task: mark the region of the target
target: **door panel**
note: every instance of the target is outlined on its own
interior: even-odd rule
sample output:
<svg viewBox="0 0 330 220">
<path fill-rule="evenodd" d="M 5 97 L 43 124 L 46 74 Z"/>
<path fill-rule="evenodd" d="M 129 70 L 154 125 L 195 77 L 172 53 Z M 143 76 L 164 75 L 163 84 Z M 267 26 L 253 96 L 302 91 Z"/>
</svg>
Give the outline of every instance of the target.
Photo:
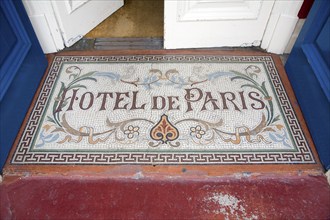
<svg viewBox="0 0 330 220">
<path fill-rule="evenodd" d="M 66 5 L 68 10 L 67 10 L 69 14 L 70 14 L 77 9 L 87 2 L 91 0 L 78 0 L 72 1 L 74 0 L 68 0 L 67 2 L 66 0 Z"/>
<path fill-rule="evenodd" d="M 178 1 L 178 21 L 193 21 L 200 20 L 198 21 L 207 20 L 226 20 L 249 19 L 257 19 L 262 5 L 260 1 L 241 1 L 233 0 L 229 2 L 227 1 Z"/>
<path fill-rule="evenodd" d="M 315 1 L 291 53 L 285 67 L 289 78 L 296 95 L 299 103 L 312 136 L 322 163 L 326 169 L 330 169 L 330 97 L 330 69 L 329 71 L 330 53 L 329 30 L 330 5 L 328 1 Z"/>
<path fill-rule="evenodd" d="M 64 44 L 60 29 L 59 29 L 51 3 L 51 1 L 41 0 L 36 1 L 30 0 L 22 0 L 27 13 L 31 22 L 40 44 L 42 48 L 45 53 L 49 53 L 56 52 L 64 48 Z"/>
<path fill-rule="evenodd" d="M 0 95 L 0 101 L 1 101 L 9 86 L 11 82 L 14 78 L 20 65 L 23 61 L 29 49 L 30 49 L 31 43 L 23 26 L 19 19 L 18 14 L 11 12 L 16 12 L 16 9 L 13 3 L 8 1 L 1 2 L 1 17 L 4 19 L 1 19 L 1 27 L 4 27 L 7 34 L 6 35 L 2 34 L 0 43 L 1 49 L 1 59 L 0 80 L 1 84 Z M 13 66 L 13 63 L 18 64 Z M 6 50 L 2 50 L 3 47 Z"/>
<path fill-rule="evenodd" d="M 100 0 L 82 0 L 78 1 L 72 0 L 64 0 L 60 1 L 52 1 L 53 9 L 54 7 L 56 17 L 61 30 L 65 45 L 68 47 L 72 45 L 80 39 L 87 33 L 105 19 L 121 7 L 122 7 L 124 3 L 123 0 L 106 0 L 108 1 Z"/>
<path fill-rule="evenodd" d="M 14 141 L 32 99 L 45 70 L 47 65 L 47 61 L 42 51 L 21 1 L 15 0 L 0 0 L 0 15 L 1 21 L 0 25 L 1 29 L 0 36 L 0 61 L 0 75 L 1 79 L 0 88 L 1 97 L 0 102 L 0 170 L 1 171 L 11 147 Z"/>
<path fill-rule="evenodd" d="M 0 23 L 1 29 L 2 31 L 7 33 L 8 34 L 6 35 L 11 37 L 7 37 L 3 35 L 0 35 L 0 48 L 1 46 L 0 55 L 0 66 L 2 66 L 3 62 L 6 61 L 6 57 L 10 55 L 11 50 L 14 46 L 17 41 L 17 37 L 15 35 L 13 31 L 13 29 L 5 15 L 5 13 L 1 6 L 0 8 Z M 2 78 L 5 76 L 0 75 L 0 79 L 2 83 Z M 1 74 L 5 74 L 4 70 L 0 72 Z M 0 90 L 3 92 L 4 92 L 2 89 Z M 1 101 L 1 97 L 0 99 Z"/>
<path fill-rule="evenodd" d="M 274 4 L 273 0 L 264 1 L 260 0 L 256 1 L 240 0 L 229 1 L 225 0 L 201 0 L 197 1 L 183 0 L 165 0 L 165 27 L 164 46 L 169 49 L 174 48 L 213 47 L 228 46 L 259 46 L 261 42 L 271 11 Z"/>
<path fill-rule="evenodd" d="M 330 54 L 330 18 L 328 18 L 327 21 L 320 32 L 316 40 L 316 44 L 318 47 L 318 49 L 323 59 L 327 65 L 329 70 L 330 68 L 330 58 L 329 60 Z"/>
</svg>

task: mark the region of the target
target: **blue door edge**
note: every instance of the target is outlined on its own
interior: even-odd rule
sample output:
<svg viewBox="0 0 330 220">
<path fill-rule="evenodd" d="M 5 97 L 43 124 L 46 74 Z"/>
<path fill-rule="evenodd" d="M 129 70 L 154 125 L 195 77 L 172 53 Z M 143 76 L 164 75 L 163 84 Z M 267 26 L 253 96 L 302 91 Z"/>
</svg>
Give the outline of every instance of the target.
<svg viewBox="0 0 330 220">
<path fill-rule="evenodd" d="M 0 70 L 1 76 L 0 78 L 1 82 L 0 97 L 0 101 L 1 101 L 15 75 L 24 59 L 31 47 L 31 42 L 21 20 L 20 20 L 19 16 L 16 11 L 15 5 L 14 5 L 13 1 L 0 1 L 0 6 L 14 31 L 15 31 L 17 39 L 16 43 L 10 54 L 8 54 L 6 61 L 1 65 Z"/>
<path fill-rule="evenodd" d="M 314 73 L 328 71 L 321 66 L 310 66 L 317 64 L 310 59 L 310 57 L 318 57 L 314 50 L 306 50 L 306 46 L 313 44 L 322 28 L 329 16 L 330 12 L 330 4 L 326 1 L 315 1 L 304 25 L 296 42 L 286 63 L 285 68 L 289 79 L 294 91 L 315 145 L 320 159 L 323 166 L 326 170 L 330 170 L 330 104 L 323 85 L 320 82 L 320 76 L 315 75 Z M 315 72 L 316 68 L 319 71 Z"/>
<path fill-rule="evenodd" d="M 10 10 L 5 9 L 7 13 L 15 14 L 9 18 L 12 19 L 19 19 L 16 21 L 9 21 L 14 23 L 18 22 L 22 25 L 16 30 L 16 34 L 20 35 L 22 42 L 31 42 L 26 52 L 25 57 L 21 58 L 21 63 L 13 60 L 12 65 L 19 65 L 11 74 L 14 74 L 14 76 L 9 84 L 4 86 L 8 87 L 0 103 L 0 169 L 2 174 L 4 165 L 18 133 L 37 89 L 47 67 L 48 63 L 46 57 L 41 48 L 24 7 L 20 0 L 3 0 L 4 3 L 12 2 L 14 7 Z M 22 33 L 26 33 L 25 35 L 20 34 Z M 12 52 L 16 52 L 14 49 Z M 7 34 L 5 33 L 0 33 L 1 34 Z"/>
</svg>

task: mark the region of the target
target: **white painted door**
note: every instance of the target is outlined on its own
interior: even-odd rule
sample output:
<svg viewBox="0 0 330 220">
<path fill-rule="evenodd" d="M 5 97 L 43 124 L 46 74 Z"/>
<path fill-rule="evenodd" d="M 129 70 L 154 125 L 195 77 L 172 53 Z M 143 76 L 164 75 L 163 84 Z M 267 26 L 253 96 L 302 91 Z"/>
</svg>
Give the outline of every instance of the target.
<svg viewBox="0 0 330 220">
<path fill-rule="evenodd" d="M 64 46 L 68 47 L 71 46 L 97 25 L 121 7 L 123 6 L 125 0 L 37 0 L 23 0 L 24 5 L 31 21 L 39 41 L 45 53 L 50 53 L 55 52 L 64 48 Z"/>
<path fill-rule="evenodd" d="M 165 0 L 164 25 L 164 45 L 165 49 L 185 48 L 222 47 L 228 47 L 233 46 L 237 47 L 256 46 L 260 46 L 270 52 L 281 53 L 283 52 L 291 36 L 298 18 L 297 15 L 303 0 L 297 0 L 293 1 L 287 0 Z"/>
<path fill-rule="evenodd" d="M 61 30 L 65 45 L 68 47 L 73 44 L 106 18 L 121 7 L 123 4 L 123 0 L 58 0 L 56 1 L 52 1 L 56 16 Z"/>
</svg>

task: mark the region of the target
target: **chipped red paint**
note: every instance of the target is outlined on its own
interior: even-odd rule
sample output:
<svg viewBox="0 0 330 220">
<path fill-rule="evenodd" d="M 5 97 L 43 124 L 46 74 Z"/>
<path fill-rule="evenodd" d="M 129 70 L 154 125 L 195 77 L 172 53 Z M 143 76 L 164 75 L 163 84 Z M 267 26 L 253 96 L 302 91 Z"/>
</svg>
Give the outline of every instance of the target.
<svg viewBox="0 0 330 220">
<path fill-rule="evenodd" d="M 324 176 L 281 176 L 277 175 L 269 176 L 261 175 L 256 177 L 243 175 L 237 176 L 206 179 L 189 179 L 161 180 L 147 178 L 140 174 L 138 179 L 134 176 L 127 178 L 114 179 L 110 177 L 70 176 L 72 177 L 56 176 L 23 177 L 11 182 L 5 180 L 1 185 L 1 219 L 119 219 L 222 219 L 226 218 L 233 219 L 330 219 L 330 188 Z"/>
</svg>

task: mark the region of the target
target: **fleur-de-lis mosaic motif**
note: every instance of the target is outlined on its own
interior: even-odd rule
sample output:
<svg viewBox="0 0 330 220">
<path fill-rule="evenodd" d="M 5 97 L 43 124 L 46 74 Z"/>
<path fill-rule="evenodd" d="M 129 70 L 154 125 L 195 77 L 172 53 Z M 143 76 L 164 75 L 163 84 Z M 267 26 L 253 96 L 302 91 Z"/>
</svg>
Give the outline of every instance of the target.
<svg viewBox="0 0 330 220">
<path fill-rule="evenodd" d="M 168 117 L 167 115 L 162 115 L 160 121 L 151 129 L 150 136 L 153 140 L 157 141 L 161 141 L 162 144 L 166 144 L 170 141 L 173 141 L 177 139 L 179 135 L 179 133 L 176 127 L 175 127 L 169 122 Z"/>
</svg>

